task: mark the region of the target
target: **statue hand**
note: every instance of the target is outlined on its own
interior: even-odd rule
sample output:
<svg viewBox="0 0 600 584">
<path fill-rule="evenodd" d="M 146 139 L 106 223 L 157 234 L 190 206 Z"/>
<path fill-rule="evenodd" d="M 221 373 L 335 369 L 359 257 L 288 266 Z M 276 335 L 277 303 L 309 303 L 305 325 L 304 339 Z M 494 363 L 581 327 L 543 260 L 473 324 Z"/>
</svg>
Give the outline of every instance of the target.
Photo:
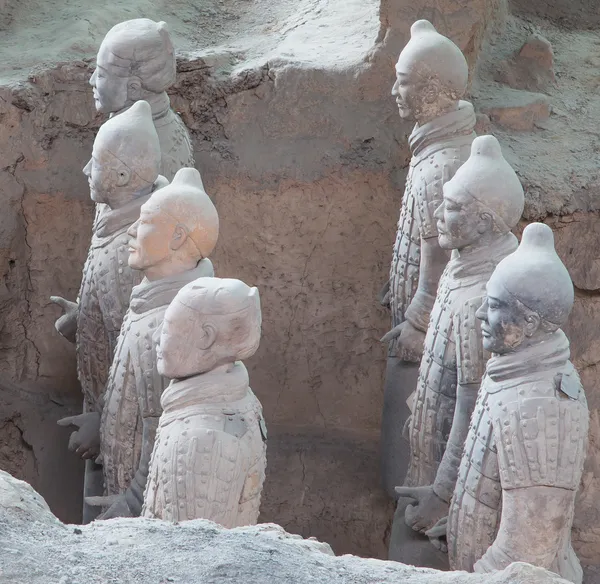
<svg viewBox="0 0 600 584">
<path fill-rule="evenodd" d="M 123 494 L 103 497 L 86 497 L 85 500 L 87 504 L 95 507 L 107 507 L 109 508 L 98 516 L 96 520 L 103 520 L 120 517 L 134 517 L 127 503 L 124 492 Z"/>
<path fill-rule="evenodd" d="M 446 554 L 448 550 L 447 545 L 447 523 L 449 517 L 445 516 L 436 523 L 432 528 L 425 532 L 425 535 L 430 539 L 430 543 L 437 549 Z"/>
<path fill-rule="evenodd" d="M 69 301 L 61 297 L 51 295 L 50 300 L 62 308 L 64 314 L 56 320 L 55 327 L 58 332 L 70 342 L 75 343 L 77 327 L 78 303 Z"/>
<path fill-rule="evenodd" d="M 404 321 L 384 335 L 381 340 L 383 342 L 390 342 L 397 338 L 396 347 L 396 357 L 406 361 L 420 362 L 423 350 L 425 339 L 425 333 L 415 328 L 408 322 L 408 321 Z"/>
<path fill-rule="evenodd" d="M 410 439 L 410 427 L 412 420 L 412 413 L 411 413 L 404 424 L 402 431 L 402 436 L 405 440 L 409 441 Z"/>
<path fill-rule="evenodd" d="M 405 512 L 405 523 L 415 531 L 423 533 L 434 526 L 439 520 L 448 515 L 448 504 L 436 495 L 431 485 L 417 487 L 396 487 L 396 492 L 399 497 L 407 497 L 412 499 L 416 502 L 407 506 Z"/>
<path fill-rule="evenodd" d="M 92 412 L 63 418 L 57 421 L 57 425 L 66 426 L 72 425 L 79 428 L 71 434 L 68 447 L 70 451 L 74 451 L 84 459 L 94 458 L 100 453 L 100 414 L 96 412 Z"/>
<path fill-rule="evenodd" d="M 419 362 L 423 353 L 426 333 L 412 326 L 407 320 L 402 323 L 402 330 L 397 344 L 398 348 L 397 352 L 399 356 L 402 355 L 403 360 Z"/>
<path fill-rule="evenodd" d="M 398 325 L 385 334 L 380 340 L 382 342 L 390 342 L 400 336 L 403 330 L 404 322 Z"/>
<path fill-rule="evenodd" d="M 391 297 L 390 290 L 390 280 L 388 280 L 382 287 L 378 295 L 378 299 L 381 305 L 385 307 L 390 308 Z"/>
</svg>

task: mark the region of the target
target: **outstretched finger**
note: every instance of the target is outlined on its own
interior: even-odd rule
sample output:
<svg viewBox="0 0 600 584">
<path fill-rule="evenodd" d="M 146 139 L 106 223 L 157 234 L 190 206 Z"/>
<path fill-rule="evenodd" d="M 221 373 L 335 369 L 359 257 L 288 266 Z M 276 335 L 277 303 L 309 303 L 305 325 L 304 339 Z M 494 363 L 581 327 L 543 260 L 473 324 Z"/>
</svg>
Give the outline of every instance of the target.
<svg viewBox="0 0 600 584">
<path fill-rule="evenodd" d="M 403 328 L 402 324 L 401 324 L 399 325 L 398 325 L 388 332 L 382 337 L 380 341 L 383 342 L 389 342 L 400 336 L 401 333 Z"/>
<path fill-rule="evenodd" d="M 95 496 L 85 497 L 85 502 L 89 505 L 95 507 L 108 507 L 118 500 L 119 495 L 111 495 L 109 496 Z"/>
<path fill-rule="evenodd" d="M 68 308 L 70 303 L 65 299 L 59 296 L 50 296 L 50 300 L 51 302 L 56 304 L 65 310 L 69 309 Z"/>
<path fill-rule="evenodd" d="M 411 487 L 399 486 L 395 487 L 395 491 L 398 497 L 403 497 L 410 498 L 417 501 L 419 500 L 422 493 L 422 490 L 418 487 Z"/>
<path fill-rule="evenodd" d="M 425 532 L 425 535 L 430 538 L 436 538 L 445 537 L 447 533 L 447 520 L 445 517 L 430 529 Z"/>
<path fill-rule="evenodd" d="M 58 425 L 65 426 L 73 425 L 79 428 L 81 427 L 87 418 L 87 414 L 82 413 L 82 414 L 66 417 L 59 420 L 57 422 Z"/>
</svg>

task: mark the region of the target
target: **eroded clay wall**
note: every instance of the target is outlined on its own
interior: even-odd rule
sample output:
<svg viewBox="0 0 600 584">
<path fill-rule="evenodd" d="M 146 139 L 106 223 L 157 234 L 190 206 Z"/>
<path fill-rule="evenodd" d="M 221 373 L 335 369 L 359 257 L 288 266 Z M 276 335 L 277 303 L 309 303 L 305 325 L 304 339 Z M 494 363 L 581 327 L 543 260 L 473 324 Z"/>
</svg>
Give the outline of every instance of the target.
<svg viewBox="0 0 600 584">
<path fill-rule="evenodd" d="M 394 79 L 393 64 L 414 20 L 426 17 L 458 43 L 474 66 L 487 29 L 501 21 L 503 3 L 492 0 L 426 1 L 382 0 L 372 32 L 372 48 L 352 64 L 273 58 L 236 68 L 207 56 L 181 58 L 171 101 L 192 131 L 198 167 L 219 211 L 223 228 L 214 261 L 218 275 L 238 277 L 261 289 L 264 329 L 260 350 L 249 363 L 252 385 L 263 404 L 269 429 L 269 473 L 263 497 L 261 521 L 275 521 L 291 531 L 316 536 L 332 544 L 336 551 L 384 557 L 392 510 L 378 486 L 378 441 L 385 349 L 378 340 L 389 327 L 389 316 L 377 304 L 376 295 L 387 276 L 408 159 L 406 136 L 411 129 L 399 121 L 390 90 Z M 0 177 L 3 217 L 0 222 L 1 286 L 0 362 L 3 373 L 13 380 L 33 382 L 44 403 L 58 406 L 40 419 L 16 420 L 19 408 L 12 408 L 3 423 L 7 444 L 25 438 L 32 456 L 23 450 L 22 473 L 33 482 L 49 471 L 39 463 L 52 458 L 53 468 L 67 469 L 61 480 L 78 485 L 75 470 L 66 466 L 58 449 L 44 450 L 40 445 L 57 415 L 76 406 L 77 395 L 73 350 L 52 328 L 58 309 L 47 300 L 51 293 L 75 298 L 91 227 L 92 207 L 81 168 L 86 164 L 100 119 L 95 114 L 88 85 L 89 62 L 70 63 L 3 88 L 0 94 Z M 577 286 L 577 303 L 569 328 L 575 361 L 581 370 L 592 411 L 592 445 L 576 525 L 576 545 L 584 560 L 594 563 L 600 537 L 589 517 L 599 518 L 598 493 L 600 444 L 597 316 L 597 278 L 594 255 L 599 243 L 597 214 L 572 206 L 549 218 L 538 186 L 527 183 L 527 166 L 520 171 L 538 214 L 528 218 L 549 220 L 557 235 L 558 248 Z M 58 512 L 73 521 L 80 504 L 72 497 Z M 335 51 L 354 40 L 339 34 Z M 35 400 L 20 408 L 40 409 Z M 58 505 L 58 494 L 48 496 L 52 506 Z M 499 133 L 504 148 L 510 136 Z M 517 154 L 521 137 L 511 143 Z M 17 457 L 8 450 L 5 461 Z"/>
</svg>

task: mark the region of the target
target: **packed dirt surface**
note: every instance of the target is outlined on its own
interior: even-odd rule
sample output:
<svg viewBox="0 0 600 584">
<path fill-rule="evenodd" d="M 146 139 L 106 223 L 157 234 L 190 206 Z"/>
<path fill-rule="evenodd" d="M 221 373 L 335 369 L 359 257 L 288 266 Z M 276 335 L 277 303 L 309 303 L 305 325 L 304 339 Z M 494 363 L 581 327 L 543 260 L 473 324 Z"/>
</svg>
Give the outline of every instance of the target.
<svg viewBox="0 0 600 584">
<path fill-rule="evenodd" d="M 496 80 L 499 64 L 512 56 L 535 31 L 551 42 L 554 54 L 554 67 L 556 82 L 548 85 L 544 92 L 550 101 L 551 110 L 549 119 L 536 122 L 534 132 L 520 132 L 508 131 L 500 126 L 494 127 L 493 133 L 501 139 L 503 150 L 509 161 L 517 170 L 526 187 L 526 202 L 525 219 L 536 220 L 551 215 L 567 215 L 579 211 L 597 211 L 600 207 L 600 174 L 598 170 L 598 153 L 600 149 L 600 132 L 597 121 L 600 116 L 600 35 L 595 31 L 563 30 L 545 19 L 510 17 L 503 32 L 484 44 L 473 89 L 473 99 L 476 106 L 483 106 L 493 102 L 500 106 L 507 103 L 506 93 L 511 91 L 525 103 L 530 92 L 512 90 Z"/>
<path fill-rule="evenodd" d="M 0 582 L 4 584 L 101 584 L 112 583 L 143 584 L 192 583 L 239 584 L 243 582 L 310 584 L 373 584 L 381 582 L 392 584 L 546 584 L 567 584 L 564 580 L 544 570 L 525 564 L 516 564 L 494 575 L 459 572 L 445 573 L 392 563 L 347 556 L 335 557 L 329 546 L 314 539 L 307 540 L 288 534 L 280 526 L 269 524 L 228 530 L 208 521 L 199 520 L 173 525 L 157 520 L 127 519 L 104 521 L 81 527 L 62 524 L 51 514 L 41 497 L 26 484 L 0 471 Z"/>
<path fill-rule="evenodd" d="M 379 0 L 346 0 L 342 3 L 325 0 L 229 0 L 157 0 L 110 1 L 99 3 L 94 0 L 78 0 L 74 2 L 59 0 L 40 1 L 0 0 L 0 80 L 18 78 L 24 70 L 46 68 L 60 62 L 94 57 L 104 35 L 115 23 L 141 17 L 167 22 L 175 45 L 180 55 L 192 58 L 201 55 L 211 58 L 223 69 L 234 69 L 242 63 L 246 66 L 257 58 L 264 61 L 274 57 L 340 67 L 354 62 L 372 47 L 379 29 L 378 14 Z"/>
<path fill-rule="evenodd" d="M 596 0 L 510 0 L 510 5 L 515 11 L 520 13 L 542 17 L 559 26 L 567 28 L 590 29 L 596 29 L 600 27 L 600 6 Z"/>
</svg>

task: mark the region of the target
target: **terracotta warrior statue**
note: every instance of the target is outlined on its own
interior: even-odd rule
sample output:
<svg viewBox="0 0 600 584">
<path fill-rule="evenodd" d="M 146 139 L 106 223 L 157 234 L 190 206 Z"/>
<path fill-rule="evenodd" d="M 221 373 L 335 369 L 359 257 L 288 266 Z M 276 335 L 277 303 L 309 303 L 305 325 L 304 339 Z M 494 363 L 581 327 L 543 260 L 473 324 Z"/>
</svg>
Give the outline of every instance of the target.
<svg viewBox="0 0 600 584">
<path fill-rule="evenodd" d="M 143 515 L 175 522 L 200 518 L 208 519 L 229 528 L 257 523 L 266 465 L 266 432 L 261 405 L 249 386 L 248 372 L 241 360 L 251 357 L 258 348 L 261 334 L 261 310 L 258 290 L 234 279 L 200 278 L 181 289 L 165 313 L 158 350 L 157 373 L 172 380 L 161 397 L 162 414 L 159 423 L 144 500 Z"/>
<path fill-rule="evenodd" d="M 129 309 L 124 318 L 106 388 L 100 428 L 100 461 L 103 466 L 106 497 L 88 497 L 88 504 L 109 507 L 99 518 L 140 515 L 154 440 L 161 411 L 160 398 L 168 382 L 156 369 L 157 332 L 169 304 L 184 285 L 200 277 L 213 275 L 212 264 L 208 258 L 216 245 L 219 226 L 217 211 L 204 189 L 198 170 L 185 167 L 178 172 L 170 185 L 155 192 L 141 208 L 140 218 L 129 229 L 129 266 L 143 273 L 144 279 L 132 292 Z"/>
<path fill-rule="evenodd" d="M 70 436 L 69 448 L 87 459 L 84 496 L 102 495 L 102 471 L 91 459 L 99 454 L 98 432 L 101 409 L 101 400 L 122 322 L 128 307 L 132 288 L 141 281 L 141 274 L 127 266 L 127 230 L 138 219 L 141 207 L 149 198 L 152 192 L 167 185 L 166 178 L 159 176 L 161 157 L 158 137 L 152 119 L 150 106 L 144 101 L 139 101 L 121 115 L 108 120 L 100 129 L 94 142 L 92 158 L 84 170 L 89 182 L 92 200 L 96 203 L 97 214 L 77 302 L 71 302 L 59 297 L 50 298 L 66 311 L 56 322 L 57 331 L 76 345 L 77 370 L 84 397 L 84 414 L 59 420 L 59 425 L 73 425 L 80 428 Z M 94 509 L 84 504 L 84 524 L 94 518 Z"/>
<path fill-rule="evenodd" d="M 410 414 L 407 400 L 415 388 L 419 361 L 439 279 L 449 258 L 448 253 L 439 247 L 434 212 L 442 201 L 442 187 L 468 158 L 471 144 L 474 138 L 475 114 L 471 104 L 461 100 L 467 91 L 468 65 L 460 49 L 447 38 L 439 34 L 430 22 L 421 19 L 411 26 L 411 39 L 401 53 L 396 66 L 396 81 L 391 92 L 396 99 L 401 118 L 417 122 L 409 139 L 412 156 L 402 203 L 389 280 L 384 290 L 382 303 L 391 307 L 393 329 L 382 338 L 389 343 L 382 422 L 382 484 L 390 496 L 395 496 L 394 488 L 402 482 L 408 464 L 403 428 Z"/>
<path fill-rule="evenodd" d="M 138 100 L 145 100 L 150 104 L 155 125 L 159 137 L 162 156 L 161 173 L 170 181 L 181 167 L 194 167 L 193 150 L 188 130 L 180 118 L 170 107 L 170 100 L 166 91 L 176 80 L 176 62 L 174 48 L 165 22 L 157 22 L 143 18 L 123 22 L 113 27 L 104 38 L 97 55 L 96 68 L 90 80 L 92 86 L 96 108 L 100 112 L 113 115 L 122 113 Z"/>
<path fill-rule="evenodd" d="M 566 323 L 574 301 L 574 289 L 568 273 L 555 251 L 552 231 L 546 224 L 535 223 L 525 227 L 520 248 L 498 265 L 487 285 L 487 298 L 476 315 L 482 321 L 483 345 L 491 353 L 467 437 L 447 523 L 447 543 L 451 569 L 481 572 L 501 570 L 513 562 L 526 562 L 548 569 L 577 584 L 582 581 L 582 569 L 571 545 L 571 531 L 576 493 L 579 486 L 587 449 L 589 413 L 580 379 L 570 360 L 569 341 L 560 327 Z M 444 529 L 443 521 L 434 530 Z"/>
<path fill-rule="evenodd" d="M 399 499 L 395 522 L 403 522 L 416 531 L 424 531 L 434 526 L 438 520 L 447 515 L 469 422 L 489 354 L 483 351 L 481 332 L 474 315 L 484 299 L 486 284 L 498 263 L 517 248 L 517 239 L 511 232 L 521 217 L 524 206 L 524 192 L 517 175 L 503 157 L 498 141 L 492 136 L 480 136 L 473 141 L 469 159 L 443 187 L 443 202 L 435 212 L 439 244 L 443 249 L 452 250 L 452 256 L 441 278 L 426 337 L 409 431 L 410 445 L 410 463 L 404 486 L 396 489 Z M 407 506 L 407 496 L 414 502 Z M 427 538 L 422 541 L 430 549 Z M 392 545 L 398 543 L 392 535 Z"/>
</svg>

